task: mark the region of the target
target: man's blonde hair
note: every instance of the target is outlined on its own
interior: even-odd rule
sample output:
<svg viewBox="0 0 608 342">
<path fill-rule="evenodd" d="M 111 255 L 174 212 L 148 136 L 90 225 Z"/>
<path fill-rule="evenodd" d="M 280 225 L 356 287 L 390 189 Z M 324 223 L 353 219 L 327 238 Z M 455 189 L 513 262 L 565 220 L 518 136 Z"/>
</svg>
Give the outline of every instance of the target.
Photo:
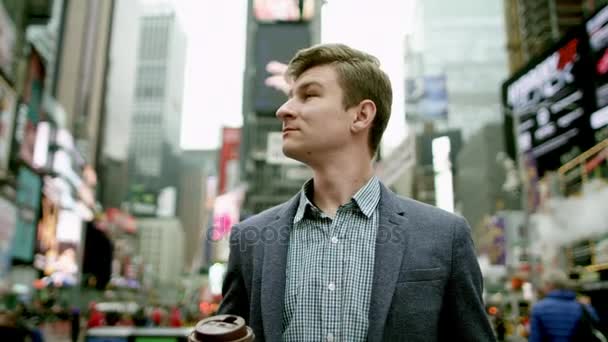
<svg viewBox="0 0 608 342">
<path fill-rule="evenodd" d="M 376 153 L 383 134 L 387 126 L 390 117 L 392 101 L 392 89 L 388 75 L 380 69 L 380 64 L 377 58 L 364 52 L 354 49 L 342 44 L 323 44 L 300 50 L 289 63 L 286 76 L 294 80 L 309 69 L 317 66 L 330 65 L 334 67 L 338 76 L 338 81 L 343 91 L 343 105 L 347 108 L 357 105 L 362 101 L 368 99 L 375 103 L 377 110 L 375 118 L 370 129 L 369 144 L 372 154 Z"/>
</svg>

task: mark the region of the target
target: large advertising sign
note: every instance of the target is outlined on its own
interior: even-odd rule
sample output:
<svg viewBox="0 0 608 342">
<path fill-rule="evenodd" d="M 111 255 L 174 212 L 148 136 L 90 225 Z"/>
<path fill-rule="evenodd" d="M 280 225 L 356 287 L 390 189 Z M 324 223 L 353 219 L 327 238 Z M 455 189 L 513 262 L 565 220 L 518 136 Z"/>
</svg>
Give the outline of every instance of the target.
<svg viewBox="0 0 608 342">
<path fill-rule="evenodd" d="M 590 119 L 590 124 L 594 132 L 596 143 L 608 138 L 608 6 L 603 8 L 585 22 L 585 29 L 589 39 L 590 52 L 593 65 L 593 72 L 595 89 L 596 107 L 598 110 L 591 114 Z"/>
<path fill-rule="evenodd" d="M 36 229 L 38 210 L 40 205 L 41 187 L 41 177 L 25 167 L 21 167 L 18 174 L 17 185 L 17 197 L 16 201 L 18 209 L 16 228 L 12 243 L 12 257 L 23 262 L 32 262 L 34 251 L 34 240 Z"/>
<path fill-rule="evenodd" d="M 506 226 L 505 218 L 499 215 L 489 217 L 485 217 L 483 222 L 484 228 L 484 233 L 480 240 L 480 246 L 481 254 L 487 255 L 491 265 L 506 265 L 507 261 L 507 249 Z"/>
<path fill-rule="evenodd" d="M 585 24 L 585 29 L 589 39 L 590 53 L 593 59 L 594 78 L 594 82 L 596 86 L 596 99 L 597 107 L 603 107 L 608 105 L 608 25 L 608 6 L 604 8 L 587 20 Z"/>
<path fill-rule="evenodd" d="M 257 27 L 255 41 L 255 78 L 253 86 L 253 104 L 255 112 L 261 115 L 265 115 L 274 116 L 277 109 L 286 101 L 286 97 L 284 93 L 276 89 L 266 85 L 266 79 L 272 75 L 267 70 L 269 63 L 274 61 L 287 64 L 293 57 L 298 50 L 308 47 L 311 43 L 310 30 L 309 26 L 305 23 L 284 23 L 280 24 L 259 24 Z"/>
<path fill-rule="evenodd" d="M 15 25 L 8 14 L 3 4 L 0 2 L 0 69 L 4 75 L 11 79 L 14 77 L 14 70 L 13 66 L 15 54 L 15 50 L 16 34 Z"/>
<path fill-rule="evenodd" d="M 279 22 L 308 21 L 314 16 L 314 6 L 315 0 L 254 0 L 254 13 L 256 20 L 263 22 L 272 22 L 281 21 Z"/>
<path fill-rule="evenodd" d="M 40 56 L 33 48 L 29 58 L 26 81 L 20 102 L 17 106 L 16 125 L 11 152 L 14 159 L 18 159 L 30 166 L 33 166 L 33 161 L 34 147 L 36 139 L 36 129 L 38 122 L 45 116 L 42 111 L 43 87 L 45 75 L 44 65 Z"/>
<path fill-rule="evenodd" d="M 0 280 L 5 279 L 10 266 L 11 254 L 11 244 L 15 232 L 17 211 L 15 204 L 1 197 L 0 198 Z"/>
<path fill-rule="evenodd" d="M 241 138 L 241 128 L 234 128 L 224 127 L 222 133 L 222 144 L 220 152 L 219 169 L 219 175 L 218 194 L 222 194 L 235 186 L 238 179 L 238 172 L 239 154 Z"/>
<path fill-rule="evenodd" d="M 422 77 L 410 78 L 406 79 L 405 85 L 406 99 L 406 105 L 412 109 L 408 111 L 407 119 L 414 121 L 429 121 L 442 119 L 446 119 L 448 114 L 448 104 L 447 79 L 445 74 L 439 74 L 437 75 L 427 75 Z"/>
<path fill-rule="evenodd" d="M 43 279 L 45 285 L 64 286 L 71 286 L 76 284 L 79 269 L 77 257 L 81 242 L 82 221 L 76 213 L 70 210 L 64 210 L 59 207 L 48 198 L 43 197 L 42 202 L 42 216 L 38 224 L 38 232 L 36 248 L 36 256 L 34 264 L 38 269 L 42 270 L 45 276 Z"/>
<path fill-rule="evenodd" d="M 14 91 L 2 77 L 0 77 L 0 178 L 4 178 L 8 171 L 10 157 L 14 117 L 16 113 L 16 95 Z"/>
<path fill-rule="evenodd" d="M 503 103 L 510 123 L 514 117 L 518 119 L 518 123 L 513 132 L 516 151 L 535 160 L 539 176 L 543 176 L 546 170 L 555 170 L 595 144 L 588 118 L 594 107 L 591 88 L 588 49 L 583 33 L 578 30 L 568 35 L 542 56 L 512 78 L 503 84 Z"/>
</svg>

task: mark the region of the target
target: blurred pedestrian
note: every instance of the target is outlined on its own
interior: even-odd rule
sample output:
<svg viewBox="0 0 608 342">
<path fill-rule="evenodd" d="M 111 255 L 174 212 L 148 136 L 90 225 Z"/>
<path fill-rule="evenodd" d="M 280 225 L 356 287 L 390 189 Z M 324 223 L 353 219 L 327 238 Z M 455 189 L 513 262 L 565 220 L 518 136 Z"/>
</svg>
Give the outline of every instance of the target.
<svg viewBox="0 0 608 342">
<path fill-rule="evenodd" d="M 138 327 L 144 327 L 148 326 L 148 319 L 146 315 L 143 307 L 142 307 L 137 310 L 137 311 L 133 317 L 133 321 L 135 326 Z"/>
<path fill-rule="evenodd" d="M 583 318 L 588 315 L 584 315 L 584 309 L 593 322 L 598 320 L 596 312 L 590 305 L 586 305 L 579 303 L 576 299 L 576 294 L 572 289 L 572 283 L 565 273 L 559 270 L 549 270 L 543 277 L 542 281 L 543 291 L 546 297 L 534 305 L 531 316 L 530 337 L 529 342 L 577 341 L 577 331 Z M 580 341 L 590 342 L 590 340 L 585 339 Z"/>
<path fill-rule="evenodd" d="M 102 311 L 97 310 L 95 301 L 94 303 L 93 301 L 89 306 L 89 318 L 87 324 L 87 328 L 92 328 L 96 327 L 103 326 L 105 322 L 105 316 Z"/>
<path fill-rule="evenodd" d="M 170 322 L 169 322 L 171 327 L 181 327 L 182 325 L 182 321 L 181 312 L 179 308 L 178 307 L 174 307 L 171 309 L 170 318 Z"/>
<path fill-rule="evenodd" d="M 497 341 L 505 341 L 506 330 L 505 321 L 503 315 L 502 310 L 498 310 L 495 315 L 494 322 L 494 324 L 496 336 Z"/>
<path fill-rule="evenodd" d="M 333 340 L 352 341 L 409 341 L 416 340 L 491 341 L 495 338 L 482 302 L 482 277 L 467 222 L 462 218 L 428 205 L 399 197 L 390 190 L 375 176 L 373 164 L 390 117 L 392 102 L 392 85 L 376 57 L 341 44 L 323 44 L 299 51 L 286 68 L 288 100 L 275 112 L 282 125 L 283 151 L 286 156 L 304 163 L 312 169 L 313 178 L 304 184 L 300 192 L 289 201 L 252 217 L 233 227 L 229 262 L 223 290 L 224 298 L 218 313 L 244 316 L 258 339 L 272 341 Z M 276 65 L 268 65 L 270 72 L 284 70 Z"/>
<path fill-rule="evenodd" d="M 80 311 L 78 308 L 74 307 L 75 308 L 72 308 L 70 317 L 71 323 L 71 334 L 72 342 L 77 342 L 79 337 L 80 331 Z"/>
<path fill-rule="evenodd" d="M 154 326 L 161 326 L 163 318 L 163 313 L 161 308 L 157 306 L 158 307 L 154 307 L 151 314 L 151 319 Z"/>
</svg>

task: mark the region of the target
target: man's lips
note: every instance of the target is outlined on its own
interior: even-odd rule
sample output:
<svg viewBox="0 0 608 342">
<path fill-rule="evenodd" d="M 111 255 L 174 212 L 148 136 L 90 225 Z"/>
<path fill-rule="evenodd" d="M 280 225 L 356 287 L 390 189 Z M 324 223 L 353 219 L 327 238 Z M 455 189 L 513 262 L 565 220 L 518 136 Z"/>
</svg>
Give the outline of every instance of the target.
<svg viewBox="0 0 608 342">
<path fill-rule="evenodd" d="M 285 128 L 281 131 L 284 133 L 290 132 L 291 131 L 295 131 L 299 129 L 293 128 Z"/>
</svg>

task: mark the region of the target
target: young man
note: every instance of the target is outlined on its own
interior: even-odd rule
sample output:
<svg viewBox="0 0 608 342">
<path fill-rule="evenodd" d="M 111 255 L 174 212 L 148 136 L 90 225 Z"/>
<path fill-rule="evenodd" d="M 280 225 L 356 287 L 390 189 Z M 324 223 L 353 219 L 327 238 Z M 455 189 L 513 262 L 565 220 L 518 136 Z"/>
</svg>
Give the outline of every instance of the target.
<svg viewBox="0 0 608 342">
<path fill-rule="evenodd" d="M 373 160 L 390 117 L 392 94 L 389 78 L 380 68 L 377 58 L 343 45 L 321 45 L 299 51 L 289 64 L 287 74 L 291 86 L 288 100 L 276 113 L 283 126 L 283 150 L 286 155 L 307 164 L 313 171 L 314 176 L 293 199 L 283 204 L 259 214 L 235 226 L 231 238 L 231 252 L 223 290 L 224 297 L 219 312 L 243 316 L 255 333 L 256 340 L 277 341 L 493 341 L 494 337 L 482 303 L 482 281 L 467 223 L 461 218 L 427 205 L 397 197 L 374 176 Z"/>
</svg>

